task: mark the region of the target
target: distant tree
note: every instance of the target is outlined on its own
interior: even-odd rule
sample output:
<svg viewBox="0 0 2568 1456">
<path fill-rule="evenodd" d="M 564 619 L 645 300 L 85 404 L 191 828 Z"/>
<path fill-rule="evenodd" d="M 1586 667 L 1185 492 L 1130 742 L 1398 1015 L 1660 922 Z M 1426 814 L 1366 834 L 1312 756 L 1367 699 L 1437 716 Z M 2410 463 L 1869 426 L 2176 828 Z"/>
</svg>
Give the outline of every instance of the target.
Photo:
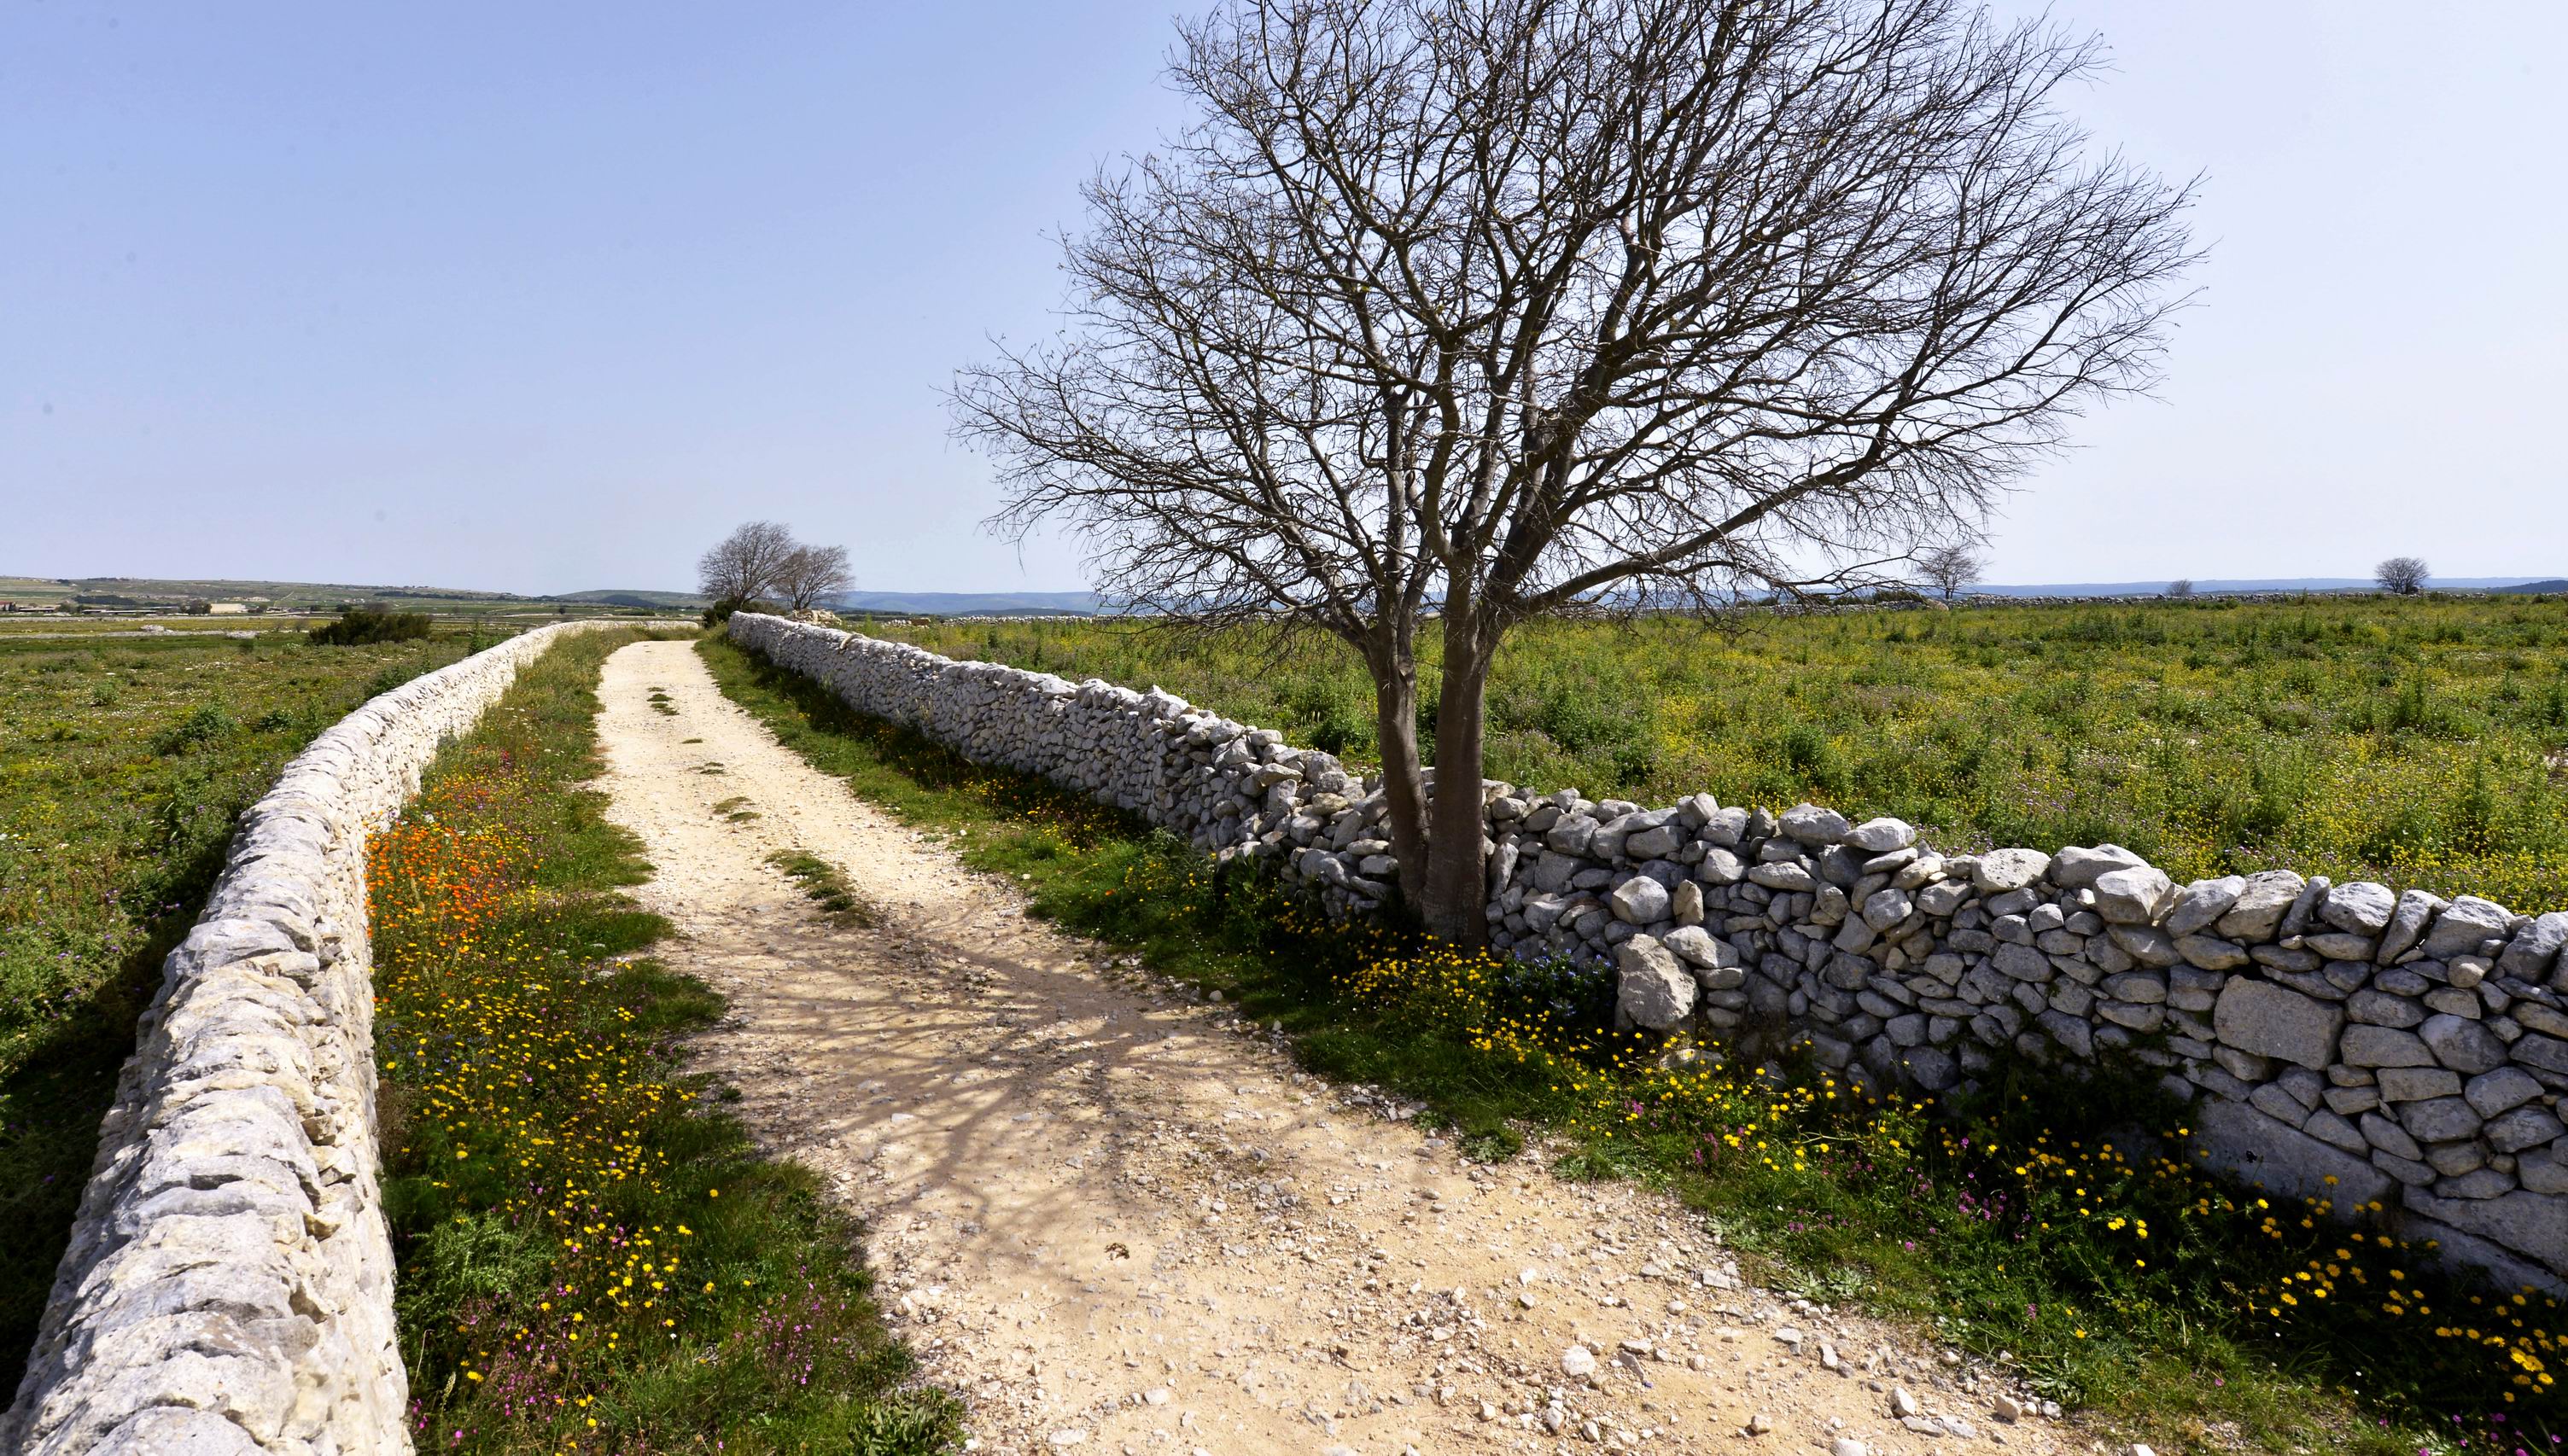
<svg viewBox="0 0 2568 1456">
<path fill-rule="evenodd" d="M 1916 561 L 1918 577 L 1938 590 L 1948 604 L 1965 588 L 1979 580 L 1986 568 L 1985 559 L 1970 542 L 1951 542 L 1930 547 L 1919 554 Z"/>
<path fill-rule="evenodd" d="M 699 591 L 725 613 L 778 591 L 785 563 L 799 547 L 785 524 L 768 521 L 745 522 L 699 559 Z"/>
<path fill-rule="evenodd" d="M 1196 121 L 1164 146 L 1088 185 L 1089 227 L 1064 243 L 1071 332 L 961 373 L 952 398 L 959 433 L 999 458 L 1005 531 L 1061 522 L 1086 538 L 1106 594 L 1193 621 L 1312 627 L 1343 640 L 1368 665 L 1399 887 L 1437 935 L 1471 944 L 1485 937 L 1482 774 L 1487 674 L 1510 628 L 1543 615 L 1873 585 L 2058 443 L 2081 408 L 2152 381 L 2175 277 L 2190 260 L 2184 190 L 2094 146 L 2059 105 L 2102 65 L 2098 44 L 1957 0 L 1226 0 L 1181 30 L 1170 70 Z M 1421 632 L 1443 640 L 1432 711 L 1421 700 Z M 1422 768 L 1421 725 L 1434 733 L 1434 792 Z"/>
<path fill-rule="evenodd" d="M 211 603 L 205 600 L 197 599 L 190 599 L 184 603 L 183 612 L 187 615 L 206 615 L 211 613 Z"/>
<path fill-rule="evenodd" d="M 809 611 L 825 598 L 846 590 L 853 583 L 846 550 L 843 546 L 804 546 L 797 547 L 789 553 L 777 574 L 776 588 L 796 613 Z"/>
<path fill-rule="evenodd" d="M 2169 583 L 2165 593 L 2168 597 L 2181 599 L 2193 597 L 2195 590 L 2194 583 L 2189 579 L 2178 579 Z"/>
<path fill-rule="evenodd" d="M 2429 576 L 2428 564 L 2420 557 L 2402 555 L 2389 558 L 2379 563 L 2375 570 L 2375 579 L 2384 591 L 2397 595 L 2414 595 L 2421 591 Z"/>
</svg>

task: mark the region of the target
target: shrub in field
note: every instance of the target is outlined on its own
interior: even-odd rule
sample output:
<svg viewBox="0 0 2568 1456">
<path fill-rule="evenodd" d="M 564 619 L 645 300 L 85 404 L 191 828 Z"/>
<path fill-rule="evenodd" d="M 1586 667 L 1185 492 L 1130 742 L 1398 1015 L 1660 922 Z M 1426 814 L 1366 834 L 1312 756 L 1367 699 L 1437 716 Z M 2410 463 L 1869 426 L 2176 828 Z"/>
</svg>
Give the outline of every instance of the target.
<svg viewBox="0 0 2568 1456">
<path fill-rule="evenodd" d="M 426 613 L 396 611 L 361 605 L 344 608 L 338 620 L 307 629 L 306 640 L 315 645 L 351 646 L 414 640 L 430 636 L 433 624 Z"/>
</svg>

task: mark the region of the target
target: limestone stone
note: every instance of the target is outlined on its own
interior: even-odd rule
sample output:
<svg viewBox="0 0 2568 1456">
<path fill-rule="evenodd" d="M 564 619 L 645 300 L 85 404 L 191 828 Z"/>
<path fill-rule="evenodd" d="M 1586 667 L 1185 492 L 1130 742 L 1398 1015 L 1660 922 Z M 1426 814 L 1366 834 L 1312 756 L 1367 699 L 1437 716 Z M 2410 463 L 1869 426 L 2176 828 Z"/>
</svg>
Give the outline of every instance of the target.
<svg viewBox="0 0 2568 1456">
<path fill-rule="evenodd" d="M 2514 937 L 2497 961 L 2496 969 L 2505 975 L 2526 983 L 2537 984 L 2550 972 L 2564 947 L 2568 947 L 2568 912 L 2552 912 L 2535 917 L 2532 925 Z"/>
<path fill-rule="evenodd" d="M 2503 1065 L 2508 1059 L 2505 1044 L 2477 1020 L 2446 1014 L 2427 1018 L 2417 1028 L 2417 1034 L 2440 1063 L 2464 1075 L 2475 1075 Z"/>
<path fill-rule="evenodd" d="M 2247 888 L 2246 877 L 2234 875 L 2192 882 L 2177 892 L 2162 927 L 2171 936 L 2181 938 L 2194 935 L 2210 927 L 2234 907 Z"/>
<path fill-rule="evenodd" d="M 1660 941 L 1647 935 L 1636 935 L 1614 947 L 1613 956 L 1617 971 L 1617 1014 L 1621 1021 L 1655 1031 L 1672 1030 L 1694 1012 L 1699 988 L 1694 978 Z"/>
<path fill-rule="evenodd" d="M 1910 847 L 1915 843 L 1915 829 L 1905 821 L 1891 817 L 1876 817 L 1853 827 L 1843 842 L 1874 855 L 1885 854 Z"/>
<path fill-rule="evenodd" d="M 1863 922 L 1877 931 L 1887 931 L 1907 918 L 1915 909 L 1912 899 L 1906 892 L 1894 887 L 1885 887 L 1866 898 L 1861 908 Z"/>
<path fill-rule="evenodd" d="M 2472 1107 L 2484 1117 L 2491 1118 L 2541 1097 L 2541 1084 L 2519 1068 L 2504 1065 L 2468 1080 L 2464 1093 Z"/>
<path fill-rule="evenodd" d="M 2088 848 L 2073 846 L 2062 849 L 2052 865 L 2053 881 L 2067 890 L 2092 886 L 2098 877 L 2110 871 L 2144 866 L 2145 862 L 2139 855 L 2119 845 L 2107 843 Z"/>
<path fill-rule="evenodd" d="M 2222 971 L 2242 969 L 2251 963 L 2246 949 L 2236 943 L 2198 934 L 2176 936 L 2173 942 L 2175 953 L 2189 965 L 2209 971 Z"/>
<path fill-rule="evenodd" d="M 1670 896 L 1668 890 L 1654 879 L 1636 875 L 1617 886 L 1609 897 L 1609 902 L 1617 918 L 1629 924 L 1646 927 L 1667 918 L 1670 910 Z"/>
<path fill-rule="evenodd" d="M 2092 886 L 2095 911 L 2108 923 L 2129 926 L 2152 926 L 2164 916 L 2172 903 L 2174 888 L 2168 876 L 2151 866 L 2111 870 L 2097 877 Z"/>
<path fill-rule="evenodd" d="M 2004 848 L 1978 856 L 1972 869 L 1972 880 L 1975 887 L 1985 894 L 2000 894 L 2024 888 L 2042 879 L 2051 862 L 2050 856 L 2035 850 L 2020 848 Z"/>
<path fill-rule="evenodd" d="M 2466 953 L 2477 953 L 2484 941 L 2505 937 L 2514 917 L 2502 907 L 2479 897 L 2463 895 L 2453 900 L 2439 915 L 2418 948 L 2429 958 L 2446 960 Z"/>
<path fill-rule="evenodd" d="M 2411 1189 L 2405 1199 L 2408 1210 L 2485 1239 L 2535 1260 L 2554 1273 L 2568 1273 L 2568 1200 L 2519 1191 L 2499 1198 L 2476 1200 L 2442 1198 Z"/>
<path fill-rule="evenodd" d="M 2333 1058 L 2344 1013 L 2338 1008 L 2269 983 L 2234 977 L 2218 997 L 2213 1014 L 2214 1034 L 2225 1044 L 2256 1055 L 2269 1056 L 2314 1069 L 2324 1069 Z"/>
<path fill-rule="evenodd" d="M 2277 934 L 2280 923 L 2305 891 L 2307 883 L 2299 874 L 2283 869 L 2250 874 L 2237 902 L 2216 921 L 2214 928 L 2221 937 L 2244 944 L 2269 940 Z"/>
<path fill-rule="evenodd" d="M 2440 898 L 2422 890 L 2411 889 L 2400 895 L 2390 923 L 2383 933 L 2378 958 L 2384 965 L 2393 963 L 2416 945 L 2433 918 L 2447 903 Z"/>
<path fill-rule="evenodd" d="M 2357 881 L 2331 888 L 2318 914 L 2325 923 L 2345 932 L 2366 937 L 2377 937 L 2387 928 L 2396 909 L 2396 898 L 2387 886 L 2375 882 Z"/>
<path fill-rule="evenodd" d="M 2568 1128 L 2552 1111 L 2537 1104 L 2521 1105 L 2487 1121 L 2483 1132 L 2491 1148 L 2500 1153 L 2515 1154 L 2552 1141 L 2568 1132 Z"/>
<path fill-rule="evenodd" d="M 2193 1115 L 2197 1145 L 2204 1154 L 2203 1164 L 2288 1198 L 2325 1197 L 2344 1203 L 2361 1203 L 2389 1197 L 2394 1187 L 2390 1177 L 2367 1161 L 2262 1114 L 2245 1103 L 2211 1099 Z"/>
<path fill-rule="evenodd" d="M 2378 1100 L 2397 1103 L 2459 1095 L 2464 1085 L 2457 1073 L 2441 1067 L 2386 1067 L 2376 1069 Z"/>
<path fill-rule="evenodd" d="M 1802 844 L 1813 846 L 1833 845 L 1845 842 L 1853 827 L 1843 814 L 1835 810 L 1804 802 L 1785 810 L 1780 817 L 1779 826 L 1782 832 Z"/>
<path fill-rule="evenodd" d="M 2394 1028 L 2358 1024 L 2345 1028 L 2341 1043 L 2341 1055 L 2350 1066 L 2369 1067 L 2432 1066 L 2436 1064 L 2431 1051 L 2419 1037 L 2411 1032 Z"/>
<path fill-rule="evenodd" d="M 1740 966 L 1742 960 L 1732 945 L 1699 926 L 1682 926 L 1660 938 L 1663 944 L 1692 965 L 1708 969 L 1726 969 Z"/>
<path fill-rule="evenodd" d="M 2424 1143 L 2452 1142 L 2476 1136 L 2482 1120 L 2462 1097 L 2452 1096 L 2403 1103 L 2399 1109 L 2399 1121 L 2409 1134 Z"/>
</svg>

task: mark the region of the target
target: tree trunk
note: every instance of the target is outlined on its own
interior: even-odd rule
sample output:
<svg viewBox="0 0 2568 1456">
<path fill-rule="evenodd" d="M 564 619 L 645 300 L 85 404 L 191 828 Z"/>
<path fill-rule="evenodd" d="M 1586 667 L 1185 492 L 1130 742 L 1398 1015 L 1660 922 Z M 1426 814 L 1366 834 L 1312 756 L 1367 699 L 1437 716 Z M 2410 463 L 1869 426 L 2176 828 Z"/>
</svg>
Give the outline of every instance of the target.
<svg viewBox="0 0 2568 1456">
<path fill-rule="evenodd" d="M 1485 808 L 1482 787 L 1485 683 L 1494 645 L 1471 601 L 1447 600 L 1444 619 L 1445 643 L 1437 724 L 1438 769 L 1428 836 L 1426 886 L 1418 904 L 1429 932 L 1467 948 L 1486 945 L 1484 862 Z"/>
<path fill-rule="evenodd" d="M 1402 895 L 1413 907 L 1424 902 L 1429 861 L 1427 813 L 1417 737 L 1417 697 L 1415 657 L 1396 648 L 1368 649 L 1367 656 L 1376 688 L 1378 740 L 1382 767 L 1382 786 L 1388 803 L 1393 853 L 1398 861 Z"/>
</svg>

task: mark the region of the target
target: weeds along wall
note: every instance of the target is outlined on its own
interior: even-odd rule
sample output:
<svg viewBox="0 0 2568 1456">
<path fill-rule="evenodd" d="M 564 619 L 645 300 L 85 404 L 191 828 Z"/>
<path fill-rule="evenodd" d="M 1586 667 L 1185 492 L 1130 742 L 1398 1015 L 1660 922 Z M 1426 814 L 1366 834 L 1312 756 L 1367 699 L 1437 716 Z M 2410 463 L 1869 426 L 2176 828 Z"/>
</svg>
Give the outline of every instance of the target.
<svg viewBox="0 0 2568 1456">
<path fill-rule="evenodd" d="M 2007 1055 L 2080 1065 L 2118 1050 L 2191 1105 L 2192 1145 L 2215 1166 L 2276 1194 L 2377 1215 L 2511 1287 L 2568 1285 L 2568 1130 L 2557 1103 L 2568 1086 L 2568 913 L 2520 915 L 2484 899 L 2308 878 L 2282 868 L 2179 885 L 2119 845 L 1939 854 L 1896 818 L 1858 822 L 1808 803 L 1775 813 L 1698 795 L 1658 808 L 1485 783 L 1489 932 L 1517 957 L 1563 957 L 1611 965 L 1622 1023 L 1769 1055 L 1794 1045 L 1858 1081 L 1938 1092 L 1971 1085 Z M 1270 858 L 1338 915 L 1375 909 L 1397 881 L 1382 798 L 1333 759 L 1169 696 L 943 658 L 920 649 L 765 616 L 741 615 L 729 627 L 735 641 L 823 684 L 857 711 L 913 728 L 977 761 L 1033 772 L 1147 818 L 1213 855 Z"/>
<path fill-rule="evenodd" d="M 406 1453 L 406 1379 L 394 1332 L 394 1263 L 379 1195 L 365 839 L 409 799 L 442 743 L 469 728 L 560 634 L 625 623 L 567 623 L 531 631 L 375 699 L 313 740 L 241 820 L 200 919 L 169 957 L 103 1125 L 101 1145 L 23 1381 L 0 1426 L 0 1451 L 33 1453 Z"/>
</svg>

